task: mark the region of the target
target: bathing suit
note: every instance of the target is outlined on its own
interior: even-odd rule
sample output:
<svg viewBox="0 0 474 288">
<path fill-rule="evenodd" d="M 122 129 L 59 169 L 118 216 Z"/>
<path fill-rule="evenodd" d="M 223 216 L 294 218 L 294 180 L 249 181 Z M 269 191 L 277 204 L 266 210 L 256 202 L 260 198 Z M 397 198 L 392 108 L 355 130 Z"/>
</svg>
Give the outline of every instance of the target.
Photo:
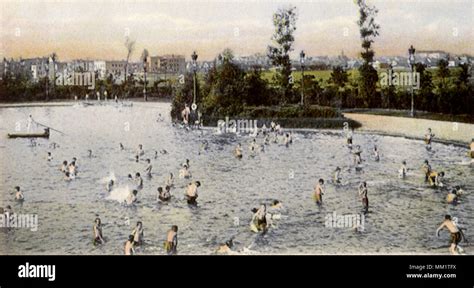
<svg viewBox="0 0 474 288">
<path fill-rule="evenodd" d="M 452 245 L 453 243 L 457 245 L 461 240 L 462 239 L 461 234 L 459 231 L 455 233 L 451 233 L 451 237 L 450 242 Z"/>
<path fill-rule="evenodd" d="M 197 196 L 186 196 L 187 198 L 187 203 L 191 205 L 195 205 L 198 203 L 196 202 Z"/>
</svg>

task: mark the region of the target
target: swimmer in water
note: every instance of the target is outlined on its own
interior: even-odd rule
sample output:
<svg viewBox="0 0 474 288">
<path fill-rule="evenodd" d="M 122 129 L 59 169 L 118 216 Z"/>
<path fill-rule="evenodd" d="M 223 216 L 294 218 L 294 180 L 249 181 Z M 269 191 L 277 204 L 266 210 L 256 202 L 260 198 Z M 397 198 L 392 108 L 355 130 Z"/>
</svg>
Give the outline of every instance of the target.
<svg viewBox="0 0 474 288">
<path fill-rule="evenodd" d="M 454 205 L 458 204 L 458 201 L 457 190 L 455 189 L 451 190 L 448 194 L 447 193 L 446 200 L 448 204 L 452 204 Z"/>
<path fill-rule="evenodd" d="M 432 170 L 430 165 L 428 161 L 429 160 L 425 160 L 423 166 L 422 164 L 422 169 L 425 175 L 425 182 L 428 182 L 429 181 L 429 177 L 431 173 Z"/>
<path fill-rule="evenodd" d="M 473 137 L 470 144 L 470 155 L 471 159 L 473 159 L 472 161 L 474 161 L 474 139 Z"/>
<path fill-rule="evenodd" d="M 90 148 L 88 151 L 88 157 L 91 158 L 92 158 L 92 151 Z"/>
<path fill-rule="evenodd" d="M 242 159 L 242 148 L 240 143 L 239 142 L 237 146 L 234 150 L 234 156 L 239 159 Z"/>
<path fill-rule="evenodd" d="M 125 201 L 125 202 L 127 205 L 131 205 L 137 202 L 137 195 L 138 191 L 137 190 L 133 190 L 127 197 Z"/>
<path fill-rule="evenodd" d="M 101 219 L 96 217 L 94 227 L 93 225 L 94 238 L 93 242 L 94 246 L 100 245 L 105 243 L 105 240 L 103 239 L 102 228 Z"/>
<path fill-rule="evenodd" d="M 144 232 L 142 222 L 140 221 L 138 221 L 135 228 L 132 230 L 131 235 L 132 237 L 133 235 L 134 246 L 141 246 L 143 243 Z"/>
<path fill-rule="evenodd" d="M 124 150 L 124 147 L 122 143 L 119 143 L 120 147 L 120 150 Z"/>
<path fill-rule="evenodd" d="M 151 170 L 152 172 L 152 167 L 150 159 L 146 159 L 147 166 L 145 168 L 145 170 L 144 170 L 148 178 L 149 176 L 149 178 L 152 177 Z"/>
<path fill-rule="evenodd" d="M 361 156 L 362 150 L 361 152 L 360 145 L 357 145 L 355 150 L 352 151 L 352 152 L 354 156 L 354 164 L 357 165 L 361 164 L 362 161 Z"/>
<path fill-rule="evenodd" d="M 52 161 L 53 158 L 51 152 L 47 152 L 47 161 L 50 161 L 48 162 Z"/>
<path fill-rule="evenodd" d="M 334 177 L 333 179 L 336 184 L 340 184 L 341 183 L 341 179 L 340 175 L 341 169 L 340 167 L 336 167 L 335 171 L 334 172 Z"/>
<path fill-rule="evenodd" d="M 443 171 L 439 172 L 439 173 L 435 171 L 431 171 L 429 175 L 429 181 L 431 186 L 436 187 L 443 187 L 444 185 L 441 181 L 445 174 Z"/>
<path fill-rule="evenodd" d="M 157 159 L 158 157 L 158 151 L 155 150 L 154 153 L 154 159 Z"/>
<path fill-rule="evenodd" d="M 233 240 L 231 239 L 220 245 L 216 252 L 218 254 L 228 254 L 232 252 L 232 250 L 231 250 L 233 246 Z"/>
<path fill-rule="evenodd" d="M 166 241 L 164 242 L 164 246 L 165 250 L 168 255 L 173 255 L 177 254 L 178 237 L 177 236 L 178 230 L 178 226 L 174 225 L 173 225 L 169 231 L 167 233 Z"/>
<path fill-rule="evenodd" d="M 374 145 L 373 151 L 374 155 L 374 157 L 375 161 L 379 161 L 380 159 L 380 158 L 377 146 Z"/>
<path fill-rule="evenodd" d="M 186 159 L 185 163 L 182 164 L 183 168 L 184 166 L 185 164 L 189 169 L 190 167 L 190 163 L 189 159 Z"/>
<path fill-rule="evenodd" d="M 107 192 L 111 192 L 113 189 L 114 184 L 114 180 L 111 179 L 107 182 L 106 187 Z"/>
<path fill-rule="evenodd" d="M 279 209 L 283 208 L 282 203 L 278 200 L 273 200 L 270 206 L 270 208 L 275 209 Z"/>
<path fill-rule="evenodd" d="M 158 187 L 158 199 L 164 202 L 169 201 L 171 197 L 170 191 L 171 187 L 170 186 L 166 186 L 164 192 L 162 187 Z"/>
<path fill-rule="evenodd" d="M 68 171 L 68 163 L 65 159 L 65 162 L 64 160 L 60 169 L 60 171 L 64 173 Z"/>
<path fill-rule="evenodd" d="M 284 145 L 287 147 L 289 147 L 290 141 L 290 137 L 288 133 L 286 133 L 285 136 L 284 141 Z"/>
<path fill-rule="evenodd" d="M 171 187 L 175 186 L 174 185 L 174 178 L 173 173 L 169 173 L 169 175 L 165 182 L 165 185 Z"/>
<path fill-rule="evenodd" d="M 188 179 L 192 177 L 191 172 L 187 169 L 189 168 L 187 164 L 184 164 L 182 169 L 179 172 L 179 178 L 184 179 Z"/>
<path fill-rule="evenodd" d="M 267 220 L 266 205 L 264 204 L 262 204 L 259 209 L 253 209 L 254 214 L 252 218 L 252 222 L 255 227 L 256 227 L 258 231 L 266 231 L 267 227 Z"/>
<path fill-rule="evenodd" d="M 125 243 L 124 250 L 124 254 L 127 255 L 133 255 L 135 254 L 134 247 L 134 237 L 133 235 L 129 235 L 128 241 Z"/>
<path fill-rule="evenodd" d="M 135 162 L 138 163 L 139 161 L 139 155 L 135 155 Z"/>
<path fill-rule="evenodd" d="M 323 179 L 319 179 L 318 183 L 315 188 L 313 197 L 316 202 L 317 205 L 320 206 L 322 205 L 322 195 L 324 195 L 324 191 L 323 189 L 324 185 L 324 181 Z"/>
<path fill-rule="evenodd" d="M 352 146 L 353 140 L 353 129 L 352 129 L 348 131 L 346 135 L 346 141 L 347 145 Z"/>
<path fill-rule="evenodd" d="M 138 156 L 143 156 L 145 152 L 144 152 L 142 144 L 139 144 L 137 149 L 136 154 Z"/>
<path fill-rule="evenodd" d="M 362 182 L 359 186 L 358 191 L 359 189 L 359 197 L 361 198 L 363 206 L 364 212 L 364 214 L 368 213 L 369 206 L 368 195 L 368 191 L 366 182 Z"/>
<path fill-rule="evenodd" d="M 72 177 L 71 177 L 69 172 L 65 172 L 64 175 L 64 179 L 65 181 L 69 181 L 72 180 Z"/>
<path fill-rule="evenodd" d="M 403 161 L 402 164 L 401 168 L 399 170 L 399 178 L 405 178 L 407 173 L 408 169 L 406 166 L 406 161 Z"/>
<path fill-rule="evenodd" d="M 141 177 L 140 173 L 137 172 L 135 175 L 134 181 L 136 186 L 136 189 L 139 190 L 143 189 L 143 179 Z"/>
<path fill-rule="evenodd" d="M 462 239 L 462 236 L 460 231 L 453 221 L 450 215 L 445 215 L 445 218 L 441 225 L 437 228 L 436 232 L 436 236 L 439 237 L 439 233 L 441 229 L 445 228 L 449 231 L 451 235 L 450 242 L 450 246 L 449 250 L 452 255 L 456 255 L 458 254 L 457 247 L 459 243 Z"/>
<path fill-rule="evenodd" d="M 426 146 L 426 147 L 428 150 L 431 149 L 431 144 L 433 137 L 434 139 L 435 134 L 433 134 L 431 128 L 428 128 L 426 133 L 424 139 Z"/>
<path fill-rule="evenodd" d="M 200 181 L 194 181 L 190 183 L 189 183 L 186 189 L 186 193 L 185 196 L 188 204 L 194 205 L 197 204 L 196 200 L 198 197 L 198 189 L 201 185 Z"/>
<path fill-rule="evenodd" d="M 15 186 L 15 200 L 18 201 L 22 201 L 24 200 L 24 196 L 19 186 Z"/>
<path fill-rule="evenodd" d="M 68 167 L 68 171 L 71 178 L 75 178 L 76 174 L 76 168 L 75 163 L 74 161 L 70 163 Z"/>
</svg>

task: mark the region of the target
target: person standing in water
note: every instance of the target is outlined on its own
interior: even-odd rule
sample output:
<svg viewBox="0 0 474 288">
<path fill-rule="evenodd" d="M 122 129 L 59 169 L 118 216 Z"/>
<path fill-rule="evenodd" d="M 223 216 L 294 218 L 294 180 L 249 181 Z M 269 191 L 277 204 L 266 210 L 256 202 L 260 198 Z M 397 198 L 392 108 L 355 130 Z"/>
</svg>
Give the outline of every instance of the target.
<svg viewBox="0 0 474 288">
<path fill-rule="evenodd" d="M 474 138 L 472 138 L 470 145 L 470 156 L 473 160 L 471 161 L 474 161 Z"/>
<path fill-rule="evenodd" d="M 124 249 L 124 254 L 127 255 L 133 255 L 135 254 L 134 247 L 134 237 L 133 235 L 129 235 L 129 237 L 125 244 Z"/>
<path fill-rule="evenodd" d="M 137 172 L 135 175 L 135 177 L 134 182 L 136 186 L 136 190 L 140 190 L 143 189 L 143 179 L 141 177 L 140 173 Z"/>
<path fill-rule="evenodd" d="M 190 171 L 188 170 L 189 166 L 187 164 L 183 164 L 183 168 L 179 171 L 179 178 L 184 179 L 188 179 L 192 177 L 192 175 Z"/>
<path fill-rule="evenodd" d="M 336 167 L 335 171 L 334 172 L 334 181 L 336 184 L 340 184 L 341 183 L 341 179 L 340 175 L 341 169 L 340 167 Z"/>
<path fill-rule="evenodd" d="M 377 146 L 375 144 L 373 150 L 374 155 L 374 159 L 375 161 L 379 161 L 380 159 L 380 158 Z"/>
<path fill-rule="evenodd" d="M 429 177 L 431 173 L 432 170 L 430 165 L 428 161 L 429 160 L 425 160 L 423 166 L 422 164 L 422 169 L 425 175 L 425 182 L 428 182 L 429 181 Z"/>
<path fill-rule="evenodd" d="M 405 178 L 407 173 L 408 169 L 406 166 L 406 161 L 403 161 L 402 164 L 401 168 L 399 170 L 399 178 Z"/>
<path fill-rule="evenodd" d="M 31 132 L 31 130 L 35 128 L 34 126 L 36 123 L 33 119 L 31 114 L 30 114 L 27 119 L 27 132 Z"/>
<path fill-rule="evenodd" d="M 169 201 L 171 197 L 170 190 L 171 189 L 170 186 L 166 186 L 164 191 L 162 187 L 158 187 L 158 199 L 164 202 Z"/>
<path fill-rule="evenodd" d="M 360 145 L 357 145 L 355 150 L 352 151 L 352 152 L 354 156 L 354 165 L 357 165 L 361 164 L 362 161 L 361 156 L 362 150 L 361 152 Z"/>
<path fill-rule="evenodd" d="M 196 200 L 198 197 L 198 187 L 202 186 L 200 185 L 202 184 L 198 181 L 194 181 L 190 183 L 189 183 L 187 187 L 185 196 L 186 196 L 187 203 L 193 205 L 197 204 Z"/>
<path fill-rule="evenodd" d="M 452 255 L 456 255 L 458 254 L 457 247 L 459 243 L 462 239 L 462 237 L 461 233 L 458 228 L 452 220 L 450 215 L 445 215 L 445 218 L 441 225 L 437 228 L 436 232 L 436 236 L 439 237 L 439 233 L 441 229 L 445 228 L 449 231 L 451 236 L 450 241 L 450 246 L 449 250 Z"/>
<path fill-rule="evenodd" d="M 242 148 L 240 143 L 239 142 L 237 146 L 234 150 L 234 156 L 239 159 L 242 159 Z"/>
<path fill-rule="evenodd" d="M 93 225 L 94 238 L 93 242 L 94 246 L 100 245 L 105 243 L 105 241 L 103 238 L 102 232 L 102 228 L 101 219 L 96 217 L 94 227 Z"/>
<path fill-rule="evenodd" d="M 324 188 L 323 190 L 324 185 L 324 181 L 323 179 L 319 179 L 318 184 L 315 186 L 314 195 L 313 197 L 317 205 L 320 206 L 322 205 L 322 195 L 324 195 Z"/>
<path fill-rule="evenodd" d="M 433 134 L 431 128 L 428 128 L 424 138 L 425 143 L 426 145 L 426 147 L 429 151 L 431 148 L 431 144 L 432 140 L 435 136 L 435 134 Z"/>
<path fill-rule="evenodd" d="M 152 177 L 151 173 L 152 169 L 152 167 L 150 159 L 146 159 L 147 166 L 145 168 L 145 172 L 147 176 L 147 177 L 151 178 Z"/>
<path fill-rule="evenodd" d="M 431 171 L 429 175 L 429 181 L 431 186 L 436 187 L 443 187 L 444 185 L 441 181 L 445 174 L 443 171 L 439 172 L 439 173 L 435 171 Z"/>
<path fill-rule="evenodd" d="M 64 173 L 68 172 L 68 163 L 65 159 L 62 163 L 62 165 L 60 169 L 60 171 Z"/>
<path fill-rule="evenodd" d="M 51 152 L 47 152 L 47 161 L 51 162 L 53 158 Z"/>
<path fill-rule="evenodd" d="M 165 182 L 165 185 L 171 187 L 175 186 L 174 185 L 174 178 L 173 173 L 169 173 L 169 175 Z"/>
<path fill-rule="evenodd" d="M 366 182 L 362 182 L 359 186 L 358 191 L 359 189 L 359 197 L 361 198 L 363 206 L 364 212 L 364 214 L 368 213 L 369 205 L 368 195 L 368 191 Z"/>
<path fill-rule="evenodd" d="M 262 204 L 259 209 L 253 209 L 254 214 L 252 218 L 252 225 L 250 226 L 254 226 L 257 230 L 253 232 L 262 231 L 266 231 L 267 227 L 267 220 L 266 205 Z"/>
<path fill-rule="evenodd" d="M 144 234 L 143 226 L 141 221 L 138 221 L 135 228 L 133 230 L 130 235 L 133 236 L 134 246 L 139 246 L 143 244 L 143 240 Z"/>
<path fill-rule="evenodd" d="M 174 225 L 173 225 L 169 231 L 168 229 L 167 235 L 166 242 L 165 240 L 164 246 L 165 250 L 168 255 L 173 255 L 177 254 L 178 237 L 177 236 L 178 230 L 178 226 Z"/>
<path fill-rule="evenodd" d="M 114 180 L 112 179 L 111 179 L 107 182 L 106 187 L 107 192 L 111 192 L 113 189 L 114 184 Z"/>
<path fill-rule="evenodd" d="M 137 202 L 137 195 L 138 191 L 136 190 L 132 190 L 134 191 L 131 191 L 129 195 L 127 197 L 125 201 L 125 204 L 130 205 L 131 205 Z"/>
<path fill-rule="evenodd" d="M 24 200 L 24 196 L 19 186 L 15 186 L 15 200 L 18 201 L 22 201 Z"/>
</svg>

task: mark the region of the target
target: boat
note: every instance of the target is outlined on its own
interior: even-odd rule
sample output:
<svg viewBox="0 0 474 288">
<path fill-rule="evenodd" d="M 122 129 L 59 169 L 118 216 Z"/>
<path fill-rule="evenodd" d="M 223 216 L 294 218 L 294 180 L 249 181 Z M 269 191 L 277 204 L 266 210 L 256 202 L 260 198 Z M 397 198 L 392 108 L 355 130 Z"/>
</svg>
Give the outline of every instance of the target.
<svg viewBox="0 0 474 288">
<path fill-rule="evenodd" d="M 43 132 L 39 132 L 27 133 L 29 132 L 21 133 L 8 133 L 8 138 L 49 138 L 50 134 L 49 129 L 47 128 L 43 130 L 45 131 Z"/>
</svg>

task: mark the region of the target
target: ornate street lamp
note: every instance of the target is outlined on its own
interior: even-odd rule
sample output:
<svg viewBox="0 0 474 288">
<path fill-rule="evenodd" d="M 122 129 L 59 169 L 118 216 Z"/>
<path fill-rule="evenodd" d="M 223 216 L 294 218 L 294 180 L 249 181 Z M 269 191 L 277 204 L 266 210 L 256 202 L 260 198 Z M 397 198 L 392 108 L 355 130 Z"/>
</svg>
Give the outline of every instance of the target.
<svg viewBox="0 0 474 288">
<path fill-rule="evenodd" d="M 191 56 L 192 60 L 193 72 L 193 89 L 194 95 L 192 108 L 195 108 L 196 106 L 196 80 L 197 62 L 196 63 L 198 56 L 194 50 L 193 53 Z"/>
<path fill-rule="evenodd" d="M 303 50 L 301 50 L 300 55 L 300 61 L 302 72 L 301 89 L 301 104 L 303 107 L 304 99 L 304 68 L 305 54 Z"/>
<path fill-rule="evenodd" d="M 414 66 L 415 62 L 415 49 L 412 44 L 408 50 L 409 56 L 409 62 L 411 70 L 412 76 L 411 74 L 411 79 L 413 79 Z M 411 117 L 414 117 L 415 114 L 414 109 L 414 94 L 413 83 L 411 83 Z"/>
</svg>

